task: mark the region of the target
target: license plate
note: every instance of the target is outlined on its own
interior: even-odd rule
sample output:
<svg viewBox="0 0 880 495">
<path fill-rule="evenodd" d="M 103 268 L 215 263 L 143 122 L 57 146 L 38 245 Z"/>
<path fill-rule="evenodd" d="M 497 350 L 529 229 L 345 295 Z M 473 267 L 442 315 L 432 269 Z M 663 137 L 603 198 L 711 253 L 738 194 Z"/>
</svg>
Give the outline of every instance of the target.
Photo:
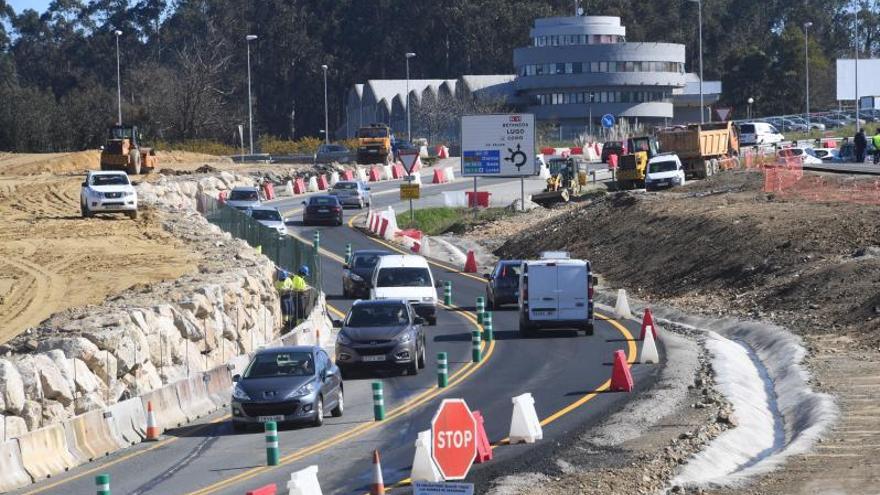
<svg viewBox="0 0 880 495">
<path fill-rule="evenodd" d="M 368 362 L 381 362 L 386 360 L 386 356 L 384 355 L 376 355 L 374 356 L 364 356 L 362 357 L 363 361 Z"/>
<path fill-rule="evenodd" d="M 321 208 L 317 210 L 322 213 L 326 213 L 329 212 L 329 209 L 325 208 Z"/>
<path fill-rule="evenodd" d="M 533 311 L 533 314 L 536 316 L 550 316 L 554 313 L 551 311 Z"/>
<path fill-rule="evenodd" d="M 284 420 L 284 416 L 282 415 L 274 415 L 270 416 L 258 416 L 258 421 L 264 423 L 272 421 L 273 422 L 279 422 Z"/>
</svg>

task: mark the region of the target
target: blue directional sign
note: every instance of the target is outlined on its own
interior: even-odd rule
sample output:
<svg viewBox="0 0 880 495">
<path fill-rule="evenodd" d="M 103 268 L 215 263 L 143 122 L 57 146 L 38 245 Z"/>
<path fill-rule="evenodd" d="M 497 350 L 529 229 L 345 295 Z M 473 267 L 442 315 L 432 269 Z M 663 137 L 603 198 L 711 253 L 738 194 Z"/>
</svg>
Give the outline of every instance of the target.
<svg viewBox="0 0 880 495">
<path fill-rule="evenodd" d="M 470 151 L 466 150 L 463 154 L 463 166 L 464 174 L 469 175 L 478 175 L 499 174 L 501 169 L 500 150 L 480 150 Z"/>
<path fill-rule="evenodd" d="M 601 119 L 601 124 L 605 129 L 610 128 L 614 126 L 615 122 L 615 117 L 611 114 L 605 114 Z"/>
</svg>

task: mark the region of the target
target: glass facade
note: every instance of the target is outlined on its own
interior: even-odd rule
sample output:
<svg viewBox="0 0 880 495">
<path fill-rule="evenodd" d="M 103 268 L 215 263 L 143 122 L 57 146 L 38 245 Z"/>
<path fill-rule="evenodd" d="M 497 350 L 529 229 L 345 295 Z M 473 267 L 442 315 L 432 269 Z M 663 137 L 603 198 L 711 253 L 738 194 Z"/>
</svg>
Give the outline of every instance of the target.
<svg viewBox="0 0 880 495">
<path fill-rule="evenodd" d="M 545 93 L 533 95 L 533 103 L 539 105 L 556 105 L 596 103 L 629 103 L 662 102 L 671 101 L 672 96 L 671 91 L 644 91 L 610 90 L 608 91 L 582 91 Z"/>
<path fill-rule="evenodd" d="M 569 46 L 599 44 L 608 44 L 621 43 L 625 42 L 625 37 L 618 35 L 586 35 L 582 34 L 566 35 L 553 35 L 537 36 L 533 38 L 533 46 L 539 47 L 552 46 Z"/>
<path fill-rule="evenodd" d="M 593 62 L 576 62 L 558 63 L 528 64 L 521 67 L 519 76 L 553 75 L 591 73 L 618 73 L 641 72 L 657 72 L 685 74 L 685 68 L 684 63 L 676 62 L 650 61 L 597 61 Z"/>
</svg>

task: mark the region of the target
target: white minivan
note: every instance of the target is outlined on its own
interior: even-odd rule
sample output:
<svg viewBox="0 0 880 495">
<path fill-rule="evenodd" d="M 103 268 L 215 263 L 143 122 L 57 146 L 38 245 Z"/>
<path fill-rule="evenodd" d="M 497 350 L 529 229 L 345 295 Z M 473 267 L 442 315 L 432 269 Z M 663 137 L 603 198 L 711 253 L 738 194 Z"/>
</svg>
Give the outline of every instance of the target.
<svg viewBox="0 0 880 495">
<path fill-rule="evenodd" d="M 593 290 L 596 280 L 592 275 L 590 262 L 571 258 L 567 252 L 544 252 L 539 260 L 524 261 L 520 275 L 519 320 L 520 333 L 526 337 L 534 335 L 537 330 L 547 328 L 567 328 L 585 331 L 586 335 L 592 335 L 594 326 L 593 303 Z"/>
<path fill-rule="evenodd" d="M 437 317 L 437 295 L 436 288 L 440 284 L 435 282 L 427 260 L 421 256 L 415 255 L 390 255 L 380 257 L 373 271 L 372 280 L 371 299 L 400 299 L 409 302 L 417 314 L 426 320 L 429 325 L 436 325 Z"/>
<path fill-rule="evenodd" d="M 651 158 L 648 162 L 645 181 L 645 188 L 649 191 L 658 189 L 684 185 L 686 183 L 685 174 L 682 164 L 678 156 L 673 153 L 664 153 Z"/>
<path fill-rule="evenodd" d="M 783 141 L 784 137 L 773 125 L 763 122 L 751 122 L 749 123 L 743 123 L 739 125 L 740 137 L 740 145 L 772 145 Z"/>
</svg>

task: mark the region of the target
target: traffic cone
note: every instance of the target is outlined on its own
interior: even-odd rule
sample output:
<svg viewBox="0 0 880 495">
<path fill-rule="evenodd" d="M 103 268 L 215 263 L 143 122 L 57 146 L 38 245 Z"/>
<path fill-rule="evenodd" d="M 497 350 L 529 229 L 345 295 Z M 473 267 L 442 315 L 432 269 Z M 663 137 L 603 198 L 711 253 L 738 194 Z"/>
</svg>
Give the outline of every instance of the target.
<svg viewBox="0 0 880 495">
<path fill-rule="evenodd" d="M 646 336 L 646 328 L 651 328 L 652 330 L 653 338 L 656 340 L 658 336 L 655 323 L 650 308 L 646 308 L 644 312 L 641 328 L 640 336 L 640 340 L 644 340 Z"/>
<path fill-rule="evenodd" d="M 612 391 L 620 391 L 631 392 L 633 388 L 633 381 L 629 367 L 623 350 L 618 350 L 614 352 L 613 368 L 610 389 Z"/>
<path fill-rule="evenodd" d="M 615 307 L 615 311 L 616 315 L 620 318 L 632 318 L 632 316 L 625 289 L 619 289 L 618 292 L 617 299 Z"/>
<path fill-rule="evenodd" d="M 467 255 L 467 259 L 464 268 L 465 273 L 477 273 L 477 264 L 473 250 L 468 250 Z"/>
<path fill-rule="evenodd" d="M 159 429 L 156 423 L 155 415 L 153 409 L 151 401 L 148 401 L 147 408 L 147 418 L 146 436 L 145 441 L 158 441 L 160 434 Z"/>
<path fill-rule="evenodd" d="M 374 450 L 373 455 L 373 480 L 370 491 L 370 495 L 385 495 L 385 490 L 379 454 L 378 450 Z"/>
<path fill-rule="evenodd" d="M 649 325 L 648 327 L 650 330 L 644 332 L 644 340 L 643 340 L 640 358 L 640 363 L 643 364 L 651 363 L 655 364 L 659 363 L 659 356 L 655 342 L 653 327 Z"/>
</svg>

